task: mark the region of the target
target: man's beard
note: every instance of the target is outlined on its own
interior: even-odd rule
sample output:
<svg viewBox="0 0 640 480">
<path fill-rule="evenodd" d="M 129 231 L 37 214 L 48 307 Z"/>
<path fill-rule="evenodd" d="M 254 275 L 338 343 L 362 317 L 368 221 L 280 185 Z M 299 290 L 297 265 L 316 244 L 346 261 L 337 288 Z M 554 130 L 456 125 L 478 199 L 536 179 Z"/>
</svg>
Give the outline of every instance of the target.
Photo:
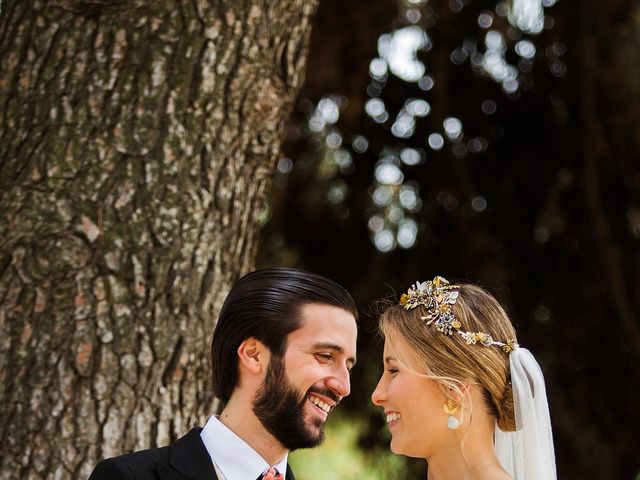
<svg viewBox="0 0 640 480">
<path fill-rule="evenodd" d="M 318 388 L 312 386 L 301 399 L 298 391 L 287 381 L 282 357 L 273 356 L 269 365 L 264 383 L 256 395 L 253 405 L 253 412 L 268 432 L 272 435 L 287 449 L 291 451 L 301 448 L 310 448 L 318 446 L 324 439 L 324 421 L 314 418 L 313 429 L 306 425 L 304 410 L 308 394 L 314 391 L 335 400 L 339 400 L 332 391 Z"/>
</svg>

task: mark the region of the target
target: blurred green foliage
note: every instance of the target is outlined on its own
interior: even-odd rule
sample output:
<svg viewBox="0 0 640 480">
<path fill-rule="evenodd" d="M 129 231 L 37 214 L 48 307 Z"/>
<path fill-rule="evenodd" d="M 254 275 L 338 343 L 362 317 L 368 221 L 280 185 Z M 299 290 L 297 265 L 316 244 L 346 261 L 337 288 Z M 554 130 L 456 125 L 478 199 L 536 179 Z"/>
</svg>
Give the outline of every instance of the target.
<svg viewBox="0 0 640 480">
<path fill-rule="evenodd" d="M 407 462 L 405 457 L 393 454 L 387 449 L 363 450 L 358 445 L 359 437 L 364 429 L 362 418 L 351 417 L 335 413 L 327 424 L 325 441 L 320 448 L 296 451 L 290 454 L 289 460 L 296 477 L 301 480 L 324 480 L 328 477 L 337 480 L 352 480 L 356 479 L 381 480 L 402 480 L 408 478 Z"/>
</svg>

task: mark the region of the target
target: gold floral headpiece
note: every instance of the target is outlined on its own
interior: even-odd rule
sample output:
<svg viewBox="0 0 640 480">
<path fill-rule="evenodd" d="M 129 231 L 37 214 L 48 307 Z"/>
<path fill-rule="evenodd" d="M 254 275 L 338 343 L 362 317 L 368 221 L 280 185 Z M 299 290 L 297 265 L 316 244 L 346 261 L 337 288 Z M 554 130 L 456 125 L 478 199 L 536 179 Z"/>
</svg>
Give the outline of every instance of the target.
<svg viewBox="0 0 640 480">
<path fill-rule="evenodd" d="M 513 339 L 506 342 L 495 341 L 489 334 L 481 332 L 472 332 L 461 330 L 462 324 L 453 314 L 452 307 L 456 302 L 459 296 L 460 289 L 459 285 L 451 285 L 444 277 L 436 276 L 432 281 L 418 282 L 411 286 L 407 292 L 401 296 L 400 303 L 407 311 L 422 305 L 426 307 L 428 313 L 420 318 L 429 326 L 433 325 L 438 331 L 447 335 L 451 335 L 455 332 L 463 337 L 468 345 L 499 346 L 508 354 L 519 346 Z"/>
</svg>

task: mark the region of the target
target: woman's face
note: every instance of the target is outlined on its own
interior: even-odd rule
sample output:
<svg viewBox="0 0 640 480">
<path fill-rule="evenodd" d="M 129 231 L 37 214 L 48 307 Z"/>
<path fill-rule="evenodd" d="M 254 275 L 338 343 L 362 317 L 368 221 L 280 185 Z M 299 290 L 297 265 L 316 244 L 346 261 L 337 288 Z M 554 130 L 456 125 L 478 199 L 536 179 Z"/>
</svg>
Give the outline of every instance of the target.
<svg viewBox="0 0 640 480">
<path fill-rule="evenodd" d="M 447 415 L 442 408 L 446 399 L 437 383 L 416 373 L 422 370 L 412 355 L 409 346 L 399 338 L 391 344 L 389 340 L 385 340 L 383 359 L 384 371 L 380 380 L 372 395 L 372 400 L 374 404 L 383 408 L 392 437 L 390 448 L 395 453 L 417 458 L 429 458 L 452 437 L 452 432 L 447 427 Z"/>
</svg>

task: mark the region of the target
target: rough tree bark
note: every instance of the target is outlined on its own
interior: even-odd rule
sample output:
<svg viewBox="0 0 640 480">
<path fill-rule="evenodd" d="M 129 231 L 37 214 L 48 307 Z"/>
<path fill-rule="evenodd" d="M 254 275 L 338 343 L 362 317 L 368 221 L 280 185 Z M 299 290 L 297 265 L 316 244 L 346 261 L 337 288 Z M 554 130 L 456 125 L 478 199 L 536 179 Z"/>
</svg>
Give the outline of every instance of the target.
<svg viewBox="0 0 640 480">
<path fill-rule="evenodd" d="M 217 311 L 233 280 L 253 266 L 260 215 L 278 153 L 282 130 L 302 81 L 311 21 L 318 0 L 179 0 L 92 0 L 2 0 L 0 9 L 0 433 L 2 478 L 84 478 L 98 459 L 129 450 L 165 444 L 206 418 L 214 404 L 208 381 L 208 349 Z"/>
</svg>

